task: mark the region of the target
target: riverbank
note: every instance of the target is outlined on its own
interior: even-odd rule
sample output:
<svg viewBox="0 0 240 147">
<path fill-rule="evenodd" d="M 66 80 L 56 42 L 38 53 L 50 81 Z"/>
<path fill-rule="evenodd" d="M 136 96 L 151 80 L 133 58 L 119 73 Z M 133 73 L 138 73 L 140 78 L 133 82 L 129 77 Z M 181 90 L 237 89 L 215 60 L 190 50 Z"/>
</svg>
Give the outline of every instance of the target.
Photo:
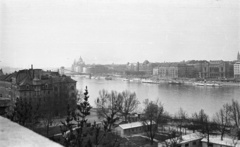
<svg viewBox="0 0 240 147">
<path fill-rule="evenodd" d="M 164 83 L 169 84 L 186 85 L 191 85 L 196 86 L 197 81 L 193 79 L 186 79 L 188 80 L 180 79 L 162 79 L 158 80 L 150 78 L 148 79 L 136 79 L 138 78 L 129 79 L 121 78 L 122 81 L 131 82 L 137 82 L 153 84 L 160 84 Z M 240 87 L 240 82 L 236 83 L 234 82 L 229 82 L 213 81 L 207 81 L 204 83 L 210 84 L 212 83 L 217 84 L 220 86 L 229 86 Z M 203 83 L 205 82 L 201 82 Z"/>
<path fill-rule="evenodd" d="M 204 83 L 203 81 L 199 81 L 194 78 L 173 78 L 175 79 L 169 78 L 165 78 L 159 79 L 158 77 L 150 76 L 146 77 L 142 77 L 136 76 L 138 77 L 132 76 L 111 76 L 111 79 L 107 79 L 103 76 L 97 76 L 95 75 L 91 77 L 91 79 L 100 80 L 104 80 L 102 79 L 109 80 L 120 80 L 124 82 L 142 83 L 157 84 L 171 84 L 184 85 L 188 85 L 199 86 L 199 85 L 195 83 Z M 217 80 L 206 80 L 205 84 L 206 83 L 207 83 L 206 85 L 213 83 L 218 84 L 221 88 L 222 86 L 226 87 L 231 86 L 236 87 L 240 87 L 240 82 L 225 82 Z M 205 85 L 200 85 L 203 86 Z"/>
<path fill-rule="evenodd" d="M 226 82 L 220 82 L 220 84 L 222 84 L 224 86 L 235 86 L 240 87 L 240 83 Z"/>
</svg>

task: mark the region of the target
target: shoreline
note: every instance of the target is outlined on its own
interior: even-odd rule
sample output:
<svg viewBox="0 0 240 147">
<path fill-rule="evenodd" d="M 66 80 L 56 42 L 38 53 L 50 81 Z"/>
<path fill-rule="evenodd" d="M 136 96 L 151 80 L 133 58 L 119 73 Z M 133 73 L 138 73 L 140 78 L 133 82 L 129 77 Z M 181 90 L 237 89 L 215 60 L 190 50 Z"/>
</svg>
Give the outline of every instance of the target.
<svg viewBox="0 0 240 147">
<path fill-rule="evenodd" d="M 168 84 L 172 84 L 168 82 L 173 81 L 177 81 L 181 83 L 178 85 L 190 85 L 195 86 L 194 83 L 198 82 L 198 81 L 191 79 L 185 80 L 187 79 L 183 80 L 185 79 L 174 79 L 176 80 L 170 79 L 165 79 L 155 80 L 151 80 L 151 78 L 148 79 L 152 82 L 146 82 L 144 83 L 157 84 L 165 83 Z M 229 82 L 213 81 L 207 81 L 207 83 L 209 82 L 219 84 L 224 87 L 240 87 L 240 82 L 235 83 L 233 82 Z M 123 77 L 122 79 L 124 79 Z"/>
<path fill-rule="evenodd" d="M 196 79 L 183 79 L 179 78 L 173 79 L 156 79 L 156 77 L 147 77 L 149 78 L 136 77 L 132 76 L 132 77 L 125 76 L 119 77 L 115 77 L 113 76 L 112 80 L 122 80 L 124 82 L 136 82 L 141 83 L 158 84 L 163 84 L 161 83 L 170 84 L 187 85 L 197 86 L 193 84 L 197 82 L 201 82 L 200 81 L 196 81 Z M 228 82 L 216 81 L 212 80 L 214 81 L 206 81 L 206 83 L 214 83 L 222 85 L 219 87 L 240 87 L 240 82 Z M 93 77 L 98 77 L 98 79 L 105 79 L 104 76 L 101 76 L 93 75 Z M 177 83 L 170 83 L 168 82 L 173 82 L 171 81 L 179 82 Z"/>
</svg>

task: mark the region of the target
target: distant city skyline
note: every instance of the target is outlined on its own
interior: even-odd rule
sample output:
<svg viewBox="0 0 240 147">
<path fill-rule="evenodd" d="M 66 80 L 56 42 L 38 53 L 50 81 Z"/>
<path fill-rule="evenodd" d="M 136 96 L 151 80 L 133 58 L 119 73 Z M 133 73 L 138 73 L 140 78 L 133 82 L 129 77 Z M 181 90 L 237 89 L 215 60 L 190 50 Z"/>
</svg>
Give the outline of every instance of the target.
<svg viewBox="0 0 240 147">
<path fill-rule="evenodd" d="M 128 62 L 142 62 L 145 60 L 152 62 L 177 62 L 191 60 L 220 60 L 231 61 L 236 60 L 238 51 L 240 52 L 239 32 L 240 26 L 240 19 L 239 4 L 238 0 L 171 0 L 167 1 L 155 0 L 133 0 L 129 1 L 125 0 L 95 0 L 91 1 L 81 0 L 80 1 L 74 0 L 69 1 L 59 0 L 39 0 L 35 1 L 27 0 L 22 1 L 10 0 L 4 0 L 0 2 L 1 11 L 0 34 L 0 68 L 4 66 L 23 68 L 29 68 L 32 64 L 37 68 L 47 68 L 51 67 L 58 68 L 61 66 L 70 67 L 75 59 L 77 59 L 81 56 L 86 64 L 125 64 Z"/>
</svg>

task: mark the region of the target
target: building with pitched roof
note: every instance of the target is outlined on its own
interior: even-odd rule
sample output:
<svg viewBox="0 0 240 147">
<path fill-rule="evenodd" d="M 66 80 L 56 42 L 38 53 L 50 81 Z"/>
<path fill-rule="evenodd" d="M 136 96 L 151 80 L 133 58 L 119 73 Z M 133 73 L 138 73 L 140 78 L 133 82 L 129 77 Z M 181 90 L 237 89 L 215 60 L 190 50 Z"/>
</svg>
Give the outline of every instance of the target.
<svg viewBox="0 0 240 147">
<path fill-rule="evenodd" d="M 223 137 L 222 141 L 221 138 L 221 136 L 219 135 L 215 136 L 210 136 L 209 139 L 209 146 L 208 143 L 208 139 L 206 137 L 201 140 L 202 144 L 202 147 L 240 147 L 240 140 L 234 140 L 233 138 L 229 137 Z"/>
<path fill-rule="evenodd" d="M 119 126 L 115 128 L 115 130 L 121 137 L 128 136 L 133 135 L 131 134 L 136 134 L 145 132 L 145 127 L 147 126 L 143 125 L 143 122 L 139 121 L 138 122 L 134 122 L 130 123 L 120 124 Z M 148 121 L 147 124 L 148 126 L 150 123 L 150 121 Z M 155 124 L 155 122 L 152 123 Z"/>
<path fill-rule="evenodd" d="M 163 142 L 159 143 L 158 147 L 168 147 L 172 146 L 181 147 L 240 147 L 240 140 L 235 139 L 231 137 L 227 137 L 225 136 L 221 141 L 221 135 L 210 135 L 209 138 L 209 145 L 208 142 L 208 138 L 204 134 L 197 132 L 194 133 L 185 135 L 178 137 L 168 139 Z"/>
<path fill-rule="evenodd" d="M 193 133 L 185 135 L 178 137 L 168 139 L 163 142 L 158 145 L 160 147 L 167 147 L 176 145 L 178 147 L 200 147 L 202 146 L 201 141 L 204 136 L 201 133 L 197 132 L 195 133 Z"/>
<path fill-rule="evenodd" d="M 154 75 L 156 75 L 160 78 L 165 78 L 169 79 L 178 78 L 192 78 L 196 77 L 196 73 L 193 65 L 188 65 L 184 63 L 160 63 L 158 67 L 155 67 L 153 71 L 154 73 Z"/>
<path fill-rule="evenodd" d="M 71 100 L 75 99 L 76 97 L 76 81 L 65 75 L 61 76 L 58 73 L 49 71 L 44 71 L 41 69 L 33 69 L 33 67 L 30 69 L 21 70 L 12 74 L 10 74 L 2 78 L 1 80 L 6 82 L 10 82 L 13 86 L 17 87 L 15 91 L 19 94 L 14 98 L 20 98 L 28 100 L 26 101 L 30 101 L 33 103 L 41 103 L 43 107 L 42 108 L 47 111 L 47 108 L 46 110 L 48 104 L 52 104 L 51 109 L 54 113 L 54 114 L 58 115 L 62 113 L 65 113 L 65 107 L 67 107 L 67 103 Z"/>
<path fill-rule="evenodd" d="M 153 68 L 157 66 L 156 65 L 155 63 L 152 63 L 147 60 L 146 60 L 142 63 L 138 63 L 140 62 L 134 63 L 127 63 L 126 68 L 126 69 L 125 73 L 128 73 L 134 75 L 139 75 L 137 74 L 146 75 L 152 75 L 153 73 Z"/>
<path fill-rule="evenodd" d="M 2 70 L 1 68 L 0 70 L 0 76 L 4 75 L 3 71 Z"/>
<path fill-rule="evenodd" d="M 19 96 L 19 92 L 18 94 L 16 87 L 14 85 L 13 86 L 11 82 L 3 81 L 0 80 L 0 115 L 6 114 L 5 113 L 5 109 L 10 106 L 11 101 L 15 99 L 15 98 Z"/>
</svg>

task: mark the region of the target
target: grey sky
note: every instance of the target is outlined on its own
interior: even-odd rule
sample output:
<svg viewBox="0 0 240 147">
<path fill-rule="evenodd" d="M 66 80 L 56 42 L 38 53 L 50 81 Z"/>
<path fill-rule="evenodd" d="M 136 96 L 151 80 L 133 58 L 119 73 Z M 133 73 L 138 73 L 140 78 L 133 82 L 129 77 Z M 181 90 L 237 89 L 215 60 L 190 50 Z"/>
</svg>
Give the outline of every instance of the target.
<svg viewBox="0 0 240 147">
<path fill-rule="evenodd" d="M 146 59 L 153 62 L 176 61 L 195 59 L 199 60 L 203 59 L 210 60 L 220 59 L 227 60 L 235 60 L 237 53 L 240 49 L 239 35 L 240 21 L 239 0 L 107 0 L 38 0 L 34 1 L 30 0 L 1 0 L 0 5 L 1 16 L 0 19 L 1 42 L 0 47 L 0 66 L 9 66 L 27 68 L 32 64 L 36 67 L 51 67 L 70 66 L 73 60 L 82 56 L 86 63 L 99 63 L 103 64 L 110 63 L 142 62 Z"/>
</svg>

